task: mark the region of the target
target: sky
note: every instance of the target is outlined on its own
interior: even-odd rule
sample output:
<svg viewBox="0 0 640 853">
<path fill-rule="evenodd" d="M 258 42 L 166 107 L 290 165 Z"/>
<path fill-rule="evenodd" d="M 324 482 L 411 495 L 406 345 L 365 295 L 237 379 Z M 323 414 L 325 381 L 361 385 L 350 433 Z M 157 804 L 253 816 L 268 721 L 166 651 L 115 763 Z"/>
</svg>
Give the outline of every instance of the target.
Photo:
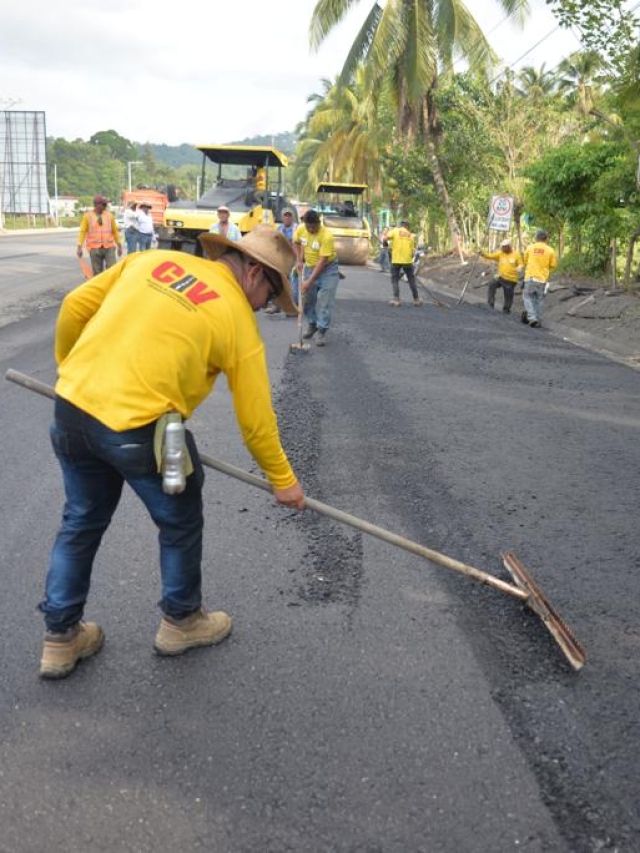
<svg viewBox="0 0 640 853">
<path fill-rule="evenodd" d="M 222 144 L 258 135 L 292 131 L 308 112 L 307 96 L 322 91 L 322 78 L 335 78 L 373 0 L 360 0 L 317 52 L 310 52 L 307 30 L 317 0 L 191 0 L 183 3 L 154 0 L 110 0 L 102 6 L 85 0 L 4 2 L 0 15 L 0 109 L 45 111 L 47 136 L 86 140 L 97 131 L 112 129 L 132 141 L 170 144 Z M 542 0 L 528 0 L 534 13 L 522 31 L 508 23 L 496 0 L 465 0 L 504 64 L 514 63 L 539 41 L 545 39 L 518 64 L 551 67 L 580 46 L 574 34 L 556 28 L 557 23 Z"/>
</svg>

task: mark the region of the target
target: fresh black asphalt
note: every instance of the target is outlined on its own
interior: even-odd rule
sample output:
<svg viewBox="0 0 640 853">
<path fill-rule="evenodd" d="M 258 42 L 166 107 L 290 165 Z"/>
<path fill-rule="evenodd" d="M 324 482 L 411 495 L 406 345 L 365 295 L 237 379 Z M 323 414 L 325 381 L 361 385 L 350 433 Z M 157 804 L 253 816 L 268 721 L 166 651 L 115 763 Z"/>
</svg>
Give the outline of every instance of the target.
<svg viewBox="0 0 640 853">
<path fill-rule="evenodd" d="M 366 853 L 489 851 L 634 851 L 640 849 L 638 693 L 639 664 L 637 486 L 640 418 L 639 373 L 473 305 L 390 309 L 385 276 L 347 267 L 327 348 L 289 354 L 296 333 L 294 320 L 261 316 L 284 445 L 309 495 L 506 579 L 499 552 L 514 549 L 585 646 L 590 657 L 582 673 L 574 674 L 539 621 L 516 600 L 324 518 L 281 510 L 264 494 L 213 472 L 207 473 L 206 587 L 208 605 L 226 608 L 235 618 L 234 634 L 221 646 L 167 661 L 152 654 L 158 592 L 155 531 L 132 495 L 126 494 L 98 557 L 87 617 L 101 622 L 108 638 L 104 650 L 62 683 L 41 683 L 36 678 L 42 626 L 35 609 L 61 506 L 60 477 L 46 438 L 51 403 L 5 382 L 0 389 L 3 449 L 1 634 L 0 852 L 27 853 L 38 850 L 151 851 L 178 844 L 183 850 Z M 50 348 L 56 309 L 47 309 L 0 329 L 0 368 L 14 367 L 51 384 L 55 374 Z M 223 381 L 192 421 L 202 452 L 256 471 L 236 432 L 229 393 Z"/>
</svg>

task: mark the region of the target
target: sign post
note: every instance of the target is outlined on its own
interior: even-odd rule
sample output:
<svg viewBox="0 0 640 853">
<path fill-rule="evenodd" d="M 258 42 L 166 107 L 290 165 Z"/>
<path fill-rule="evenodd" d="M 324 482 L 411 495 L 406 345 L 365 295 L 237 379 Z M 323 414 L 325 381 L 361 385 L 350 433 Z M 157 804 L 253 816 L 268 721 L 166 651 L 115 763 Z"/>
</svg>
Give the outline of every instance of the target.
<svg viewBox="0 0 640 853">
<path fill-rule="evenodd" d="M 507 195 L 492 195 L 488 224 L 488 229 L 504 232 L 509 232 L 511 225 L 511 220 L 514 208 L 514 198 Z"/>
</svg>

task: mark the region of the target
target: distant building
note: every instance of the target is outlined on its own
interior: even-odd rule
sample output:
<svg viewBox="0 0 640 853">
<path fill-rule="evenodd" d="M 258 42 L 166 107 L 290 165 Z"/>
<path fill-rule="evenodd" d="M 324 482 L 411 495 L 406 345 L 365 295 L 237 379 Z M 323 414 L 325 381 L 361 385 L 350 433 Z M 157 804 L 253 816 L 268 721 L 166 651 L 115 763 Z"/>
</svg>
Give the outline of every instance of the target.
<svg viewBox="0 0 640 853">
<path fill-rule="evenodd" d="M 54 218 L 58 219 L 62 217 L 73 217 L 77 212 L 77 206 L 79 202 L 78 197 L 72 196 L 58 196 L 58 198 L 50 198 L 49 202 L 50 208 L 50 215 Z"/>
</svg>

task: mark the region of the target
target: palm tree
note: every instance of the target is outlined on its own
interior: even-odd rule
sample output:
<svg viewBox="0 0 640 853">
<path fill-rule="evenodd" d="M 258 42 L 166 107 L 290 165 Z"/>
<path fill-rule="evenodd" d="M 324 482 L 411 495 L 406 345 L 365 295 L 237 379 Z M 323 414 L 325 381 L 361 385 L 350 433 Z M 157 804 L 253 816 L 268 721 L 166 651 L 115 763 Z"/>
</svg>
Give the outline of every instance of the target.
<svg viewBox="0 0 640 853">
<path fill-rule="evenodd" d="M 375 99 L 365 94 L 362 67 L 356 72 L 352 85 L 340 85 L 338 81 L 332 82 L 323 79 L 324 93 L 311 95 L 307 100 L 315 105 L 298 131 L 299 135 L 295 168 L 302 195 L 313 194 L 318 183 L 323 180 L 365 183 L 374 189 L 380 187 L 382 163 L 381 153 L 389 134 L 378 120 L 378 105 Z M 304 171 L 305 177 L 304 181 L 299 180 Z"/>
<path fill-rule="evenodd" d="M 461 0 L 388 0 L 384 6 L 379 2 L 374 2 L 346 59 L 340 78 L 343 83 L 351 79 L 358 65 L 363 63 L 366 92 L 375 93 L 385 80 L 391 82 L 397 109 L 397 128 L 407 147 L 413 140 L 424 144 L 433 176 L 448 222 L 454 247 L 459 248 L 461 241 L 460 231 L 449 196 L 438 156 L 438 140 L 442 133 L 435 102 L 435 94 L 440 73 L 451 70 L 455 59 L 464 59 L 472 70 L 487 70 L 494 65 L 496 58 L 480 27 Z M 316 49 L 329 33 L 359 0 L 319 0 L 314 10 L 310 27 L 310 45 Z M 509 15 L 521 21 L 528 11 L 528 0 L 495 0 Z"/>
<path fill-rule="evenodd" d="M 532 107 L 536 108 L 541 106 L 546 102 L 555 94 L 557 79 L 554 71 L 546 68 L 546 63 L 542 63 L 538 69 L 532 66 L 523 67 L 518 73 L 517 77 L 519 85 L 519 91 L 522 96 L 528 100 Z"/>
<path fill-rule="evenodd" d="M 557 68 L 556 78 L 558 92 L 565 95 L 569 106 L 577 108 L 583 118 L 587 118 L 594 107 L 599 87 L 597 76 L 604 66 L 604 62 L 600 54 L 593 51 L 584 51 L 574 53 L 561 61 Z"/>
</svg>

